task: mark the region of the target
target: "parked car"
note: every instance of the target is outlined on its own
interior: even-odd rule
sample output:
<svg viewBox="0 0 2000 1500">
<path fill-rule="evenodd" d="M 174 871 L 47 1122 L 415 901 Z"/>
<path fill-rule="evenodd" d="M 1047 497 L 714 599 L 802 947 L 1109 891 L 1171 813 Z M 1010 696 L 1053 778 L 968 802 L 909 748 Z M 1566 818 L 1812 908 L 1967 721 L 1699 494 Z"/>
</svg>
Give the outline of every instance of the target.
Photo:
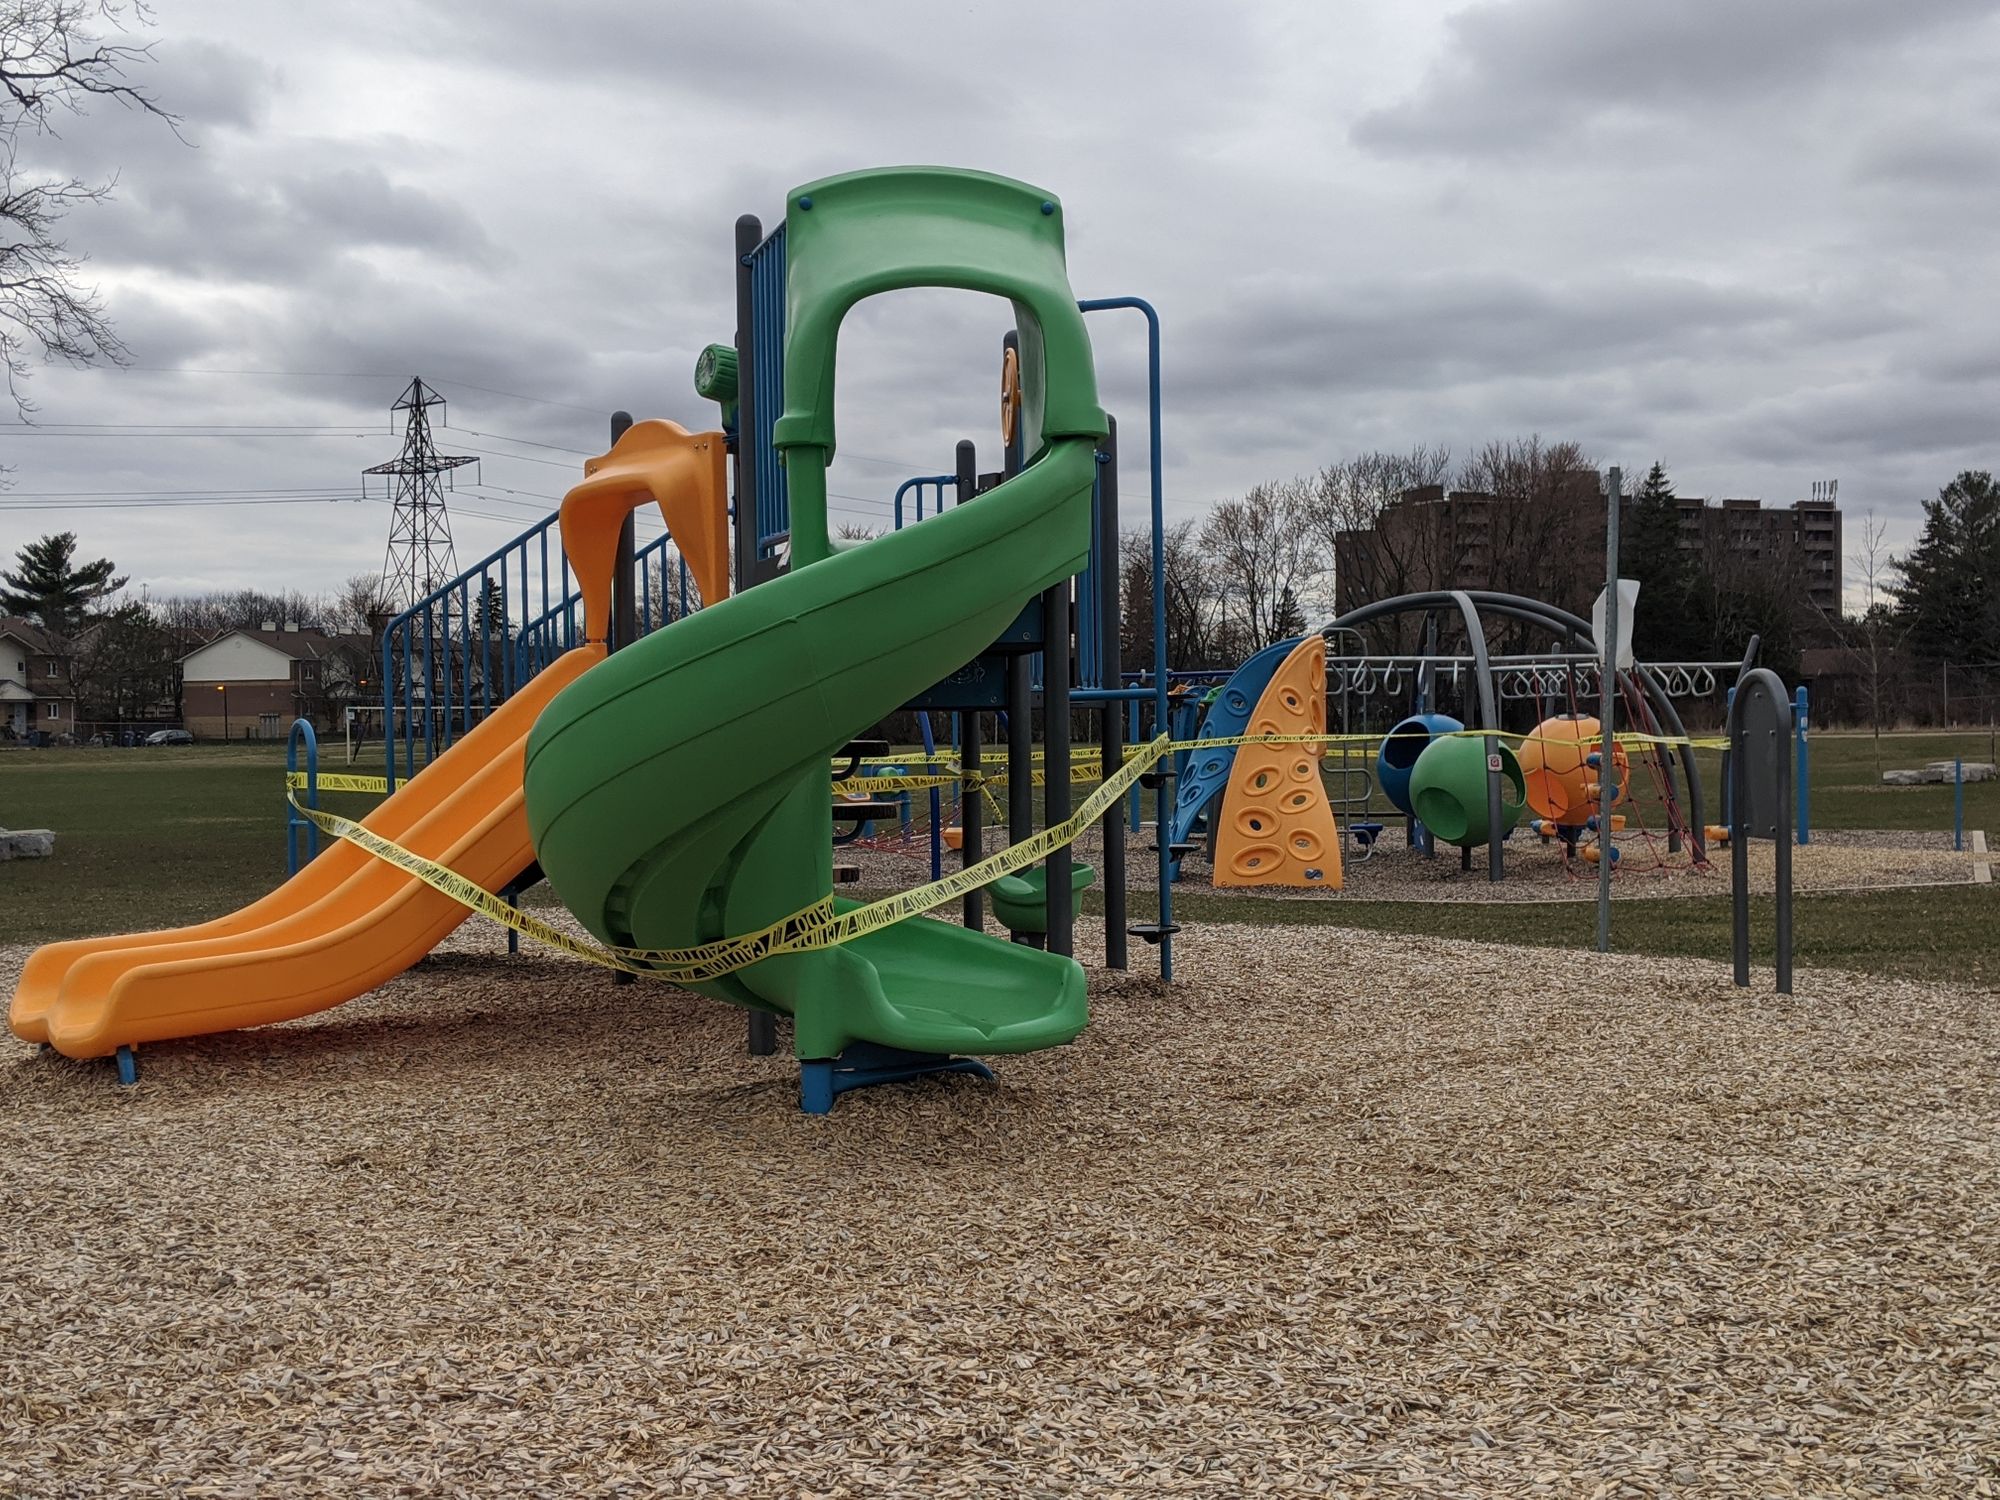
<svg viewBox="0 0 2000 1500">
<path fill-rule="evenodd" d="M 170 728 L 152 732 L 146 736 L 143 743 L 148 746 L 173 745 L 191 745 L 195 743 L 194 736 L 187 730 Z"/>
</svg>

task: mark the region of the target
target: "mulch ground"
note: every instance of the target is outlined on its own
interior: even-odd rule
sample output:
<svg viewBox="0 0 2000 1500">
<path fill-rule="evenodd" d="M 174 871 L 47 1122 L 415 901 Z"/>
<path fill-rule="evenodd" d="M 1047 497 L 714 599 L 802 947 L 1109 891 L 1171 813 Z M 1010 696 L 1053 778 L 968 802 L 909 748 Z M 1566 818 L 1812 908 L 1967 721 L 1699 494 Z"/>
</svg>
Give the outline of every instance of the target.
<svg viewBox="0 0 2000 1500">
<path fill-rule="evenodd" d="M 849 1095 L 827 1119 L 799 1115 L 790 1060 L 744 1057 L 739 1013 L 538 954 L 509 960 L 483 928 L 364 1001 L 301 1024 L 148 1049 L 140 1086 L 6 1042 L 0 1055 L 0 1492 L 28 1496 L 1322 1494 L 1439 1496 L 1976 1495 L 2000 1492 L 2000 1033 L 1993 994 L 1808 971 L 1795 998 L 1733 989 L 1719 966 L 1346 933 L 1201 926 L 1183 936 L 1176 984 L 1094 972 L 1094 1024 L 1071 1048 L 998 1062 L 999 1081 L 937 1080 Z"/>
</svg>

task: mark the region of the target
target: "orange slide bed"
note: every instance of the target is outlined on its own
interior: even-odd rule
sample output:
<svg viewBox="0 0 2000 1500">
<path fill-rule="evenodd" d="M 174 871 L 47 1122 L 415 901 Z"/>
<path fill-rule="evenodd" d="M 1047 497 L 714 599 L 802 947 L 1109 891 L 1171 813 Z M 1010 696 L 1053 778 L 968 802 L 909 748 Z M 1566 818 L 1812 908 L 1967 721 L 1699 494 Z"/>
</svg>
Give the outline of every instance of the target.
<svg viewBox="0 0 2000 1500">
<path fill-rule="evenodd" d="M 336 841 L 290 881 L 239 912 L 195 927 L 46 945 L 31 956 L 17 984 L 9 1015 L 14 1034 L 77 1058 L 107 1056 L 126 1046 L 265 1024 L 310 1015 L 366 993 L 423 957 L 469 914 L 466 908 L 345 841 Z M 525 743 L 537 717 L 557 692 L 604 658 L 603 645 L 592 643 L 561 656 L 364 820 L 368 828 L 498 891 L 534 859 L 522 794 Z"/>
</svg>

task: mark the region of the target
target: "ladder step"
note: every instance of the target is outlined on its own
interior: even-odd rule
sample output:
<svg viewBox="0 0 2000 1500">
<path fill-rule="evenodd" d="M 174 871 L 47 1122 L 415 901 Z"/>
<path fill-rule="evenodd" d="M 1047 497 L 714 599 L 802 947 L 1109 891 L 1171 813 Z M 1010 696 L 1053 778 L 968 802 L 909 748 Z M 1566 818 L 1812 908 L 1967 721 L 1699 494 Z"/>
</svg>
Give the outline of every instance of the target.
<svg viewBox="0 0 2000 1500">
<path fill-rule="evenodd" d="M 1127 931 L 1128 935 L 1139 938 L 1150 945 L 1157 945 L 1165 938 L 1181 930 L 1179 923 L 1140 923 L 1128 926 Z"/>
<path fill-rule="evenodd" d="M 902 817 L 904 809 L 899 802 L 883 800 L 850 800 L 840 799 L 833 802 L 833 813 L 836 820 L 856 822 L 877 819 L 898 820 Z"/>
</svg>

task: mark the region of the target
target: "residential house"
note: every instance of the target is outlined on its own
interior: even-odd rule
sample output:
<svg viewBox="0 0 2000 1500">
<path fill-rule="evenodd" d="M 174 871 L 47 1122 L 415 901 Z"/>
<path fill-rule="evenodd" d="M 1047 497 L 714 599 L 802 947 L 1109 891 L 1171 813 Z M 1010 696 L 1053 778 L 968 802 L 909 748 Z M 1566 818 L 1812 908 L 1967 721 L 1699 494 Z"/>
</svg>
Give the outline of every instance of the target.
<svg viewBox="0 0 2000 1500">
<path fill-rule="evenodd" d="M 73 732 L 77 707 L 72 681 L 70 652 L 60 639 L 20 616 L 0 616 L 0 741 L 22 742 L 34 735 L 67 736 Z"/>
<path fill-rule="evenodd" d="M 278 739 L 287 734 L 294 718 L 307 718 L 323 729 L 331 727 L 335 716 L 351 701 L 365 698 L 369 690 L 370 641 L 366 635 L 339 635 L 268 620 L 260 627 L 230 629 L 182 658 L 183 724 L 199 738 Z"/>
</svg>

